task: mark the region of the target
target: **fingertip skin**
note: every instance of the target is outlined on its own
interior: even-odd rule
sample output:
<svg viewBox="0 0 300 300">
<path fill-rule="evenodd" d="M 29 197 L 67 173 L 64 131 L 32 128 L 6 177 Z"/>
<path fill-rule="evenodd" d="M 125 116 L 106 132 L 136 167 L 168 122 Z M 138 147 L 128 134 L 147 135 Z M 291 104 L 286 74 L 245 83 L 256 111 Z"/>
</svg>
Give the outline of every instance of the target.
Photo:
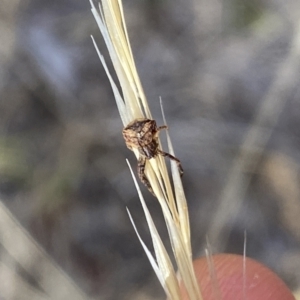
<svg viewBox="0 0 300 300">
<path fill-rule="evenodd" d="M 262 264 L 250 258 L 246 258 L 245 265 L 247 267 L 243 268 L 244 260 L 243 256 L 231 254 L 219 254 L 212 257 L 215 275 L 215 280 L 212 279 L 213 277 L 206 258 L 201 258 L 194 261 L 194 267 L 197 279 L 200 286 L 201 292 L 204 300 L 255 300 L 295 300 L 295 298 L 284 282 L 271 270 Z M 188 296 L 184 293 L 183 300 L 189 300 Z"/>
</svg>

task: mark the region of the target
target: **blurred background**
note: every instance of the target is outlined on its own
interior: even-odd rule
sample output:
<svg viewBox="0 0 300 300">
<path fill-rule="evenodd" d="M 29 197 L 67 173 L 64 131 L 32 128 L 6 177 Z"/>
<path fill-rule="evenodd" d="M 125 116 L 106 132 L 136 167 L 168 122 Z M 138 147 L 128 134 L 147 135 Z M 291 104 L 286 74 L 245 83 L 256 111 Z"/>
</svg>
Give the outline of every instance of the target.
<svg viewBox="0 0 300 300">
<path fill-rule="evenodd" d="M 110 86 L 90 38 L 93 34 L 112 71 L 111 64 L 101 36 L 91 13 L 89 1 L 75 0 L 1 0 L 0 5 L 0 185 L 1 202 L 0 225 L 0 299 L 164 299 L 164 294 L 128 219 L 125 207 L 129 208 L 144 240 L 152 248 L 148 229 L 125 159 L 136 165 L 135 156 L 126 148 L 121 134 L 122 126 Z M 300 27 L 300 2 L 296 0 L 171 0 L 124 0 L 125 17 L 136 63 L 149 103 L 158 125 L 163 124 L 158 101 L 161 95 L 176 155 L 181 161 L 185 171 L 183 177 L 190 213 L 194 257 L 203 256 L 207 235 L 214 252 L 243 253 L 245 229 L 247 233 L 247 255 L 264 263 L 272 269 L 294 290 L 300 285 Z M 163 238 L 167 243 L 167 233 L 159 206 L 146 188 L 141 188 Z M 29 231 L 32 239 L 23 230 Z"/>
</svg>

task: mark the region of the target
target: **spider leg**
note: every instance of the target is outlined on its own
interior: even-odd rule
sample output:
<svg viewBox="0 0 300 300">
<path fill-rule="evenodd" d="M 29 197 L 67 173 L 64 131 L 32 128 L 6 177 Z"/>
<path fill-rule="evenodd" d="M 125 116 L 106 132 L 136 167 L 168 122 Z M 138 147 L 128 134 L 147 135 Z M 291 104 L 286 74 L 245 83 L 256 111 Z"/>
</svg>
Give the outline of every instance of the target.
<svg viewBox="0 0 300 300">
<path fill-rule="evenodd" d="M 157 128 L 157 132 L 159 132 L 159 131 L 164 129 L 168 129 L 168 126 L 166 125 L 162 125 L 164 126 L 160 126 Z"/>
<path fill-rule="evenodd" d="M 184 172 L 181 164 L 180 160 L 178 159 L 174 156 L 159 149 L 156 151 L 163 156 L 175 161 L 177 165 L 179 172 L 180 176 L 182 177 Z"/>
<path fill-rule="evenodd" d="M 138 161 L 138 164 L 137 169 L 138 175 L 141 181 L 155 197 L 156 197 L 154 193 L 150 183 L 147 178 L 145 174 L 145 172 L 146 158 L 142 156 L 141 155 Z"/>
</svg>

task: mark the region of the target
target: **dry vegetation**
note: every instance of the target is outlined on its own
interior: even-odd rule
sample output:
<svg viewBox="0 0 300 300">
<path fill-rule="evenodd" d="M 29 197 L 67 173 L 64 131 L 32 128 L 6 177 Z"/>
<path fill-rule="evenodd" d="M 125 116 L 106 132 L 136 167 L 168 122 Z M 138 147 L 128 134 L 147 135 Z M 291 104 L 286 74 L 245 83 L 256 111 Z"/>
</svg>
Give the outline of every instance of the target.
<svg viewBox="0 0 300 300">
<path fill-rule="evenodd" d="M 116 109 L 111 88 L 90 39 L 90 33 L 96 37 L 101 52 L 109 58 L 90 11 L 89 1 L 25 1 L 9 0 L 0 3 L 1 38 L 0 55 L 0 190 L 2 203 L 0 209 L 0 249 L 1 257 L 0 272 L 3 296 L 12 299 L 67 299 L 89 299 L 163 299 L 163 293 L 131 226 L 124 206 L 129 208 L 145 242 L 150 245 L 149 234 L 126 163 L 125 158 L 136 164 L 134 156 L 128 151 L 121 136 L 122 124 Z M 163 123 L 160 112 L 159 95 L 163 98 L 165 111 L 176 154 L 181 159 L 185 172 L 183 179 L 190 213 L 193 254 L 203 255 L 207 233 L 214 251 L 242 253 L 245 228 L 248 236 L 248 255 L 270 266 L 294 289 L 300 285 L 300 251 L 299 242 L 300 190 L 299 186 L 300 146 L 300 64 L 299 1 L 231 1 L 178 0 L 145 1 L 123 0 L 129 35 L 138 70 L 153 115 L 159 124 Z M 168 239 L 160 207 L 145 187 L 141 188 L 163 240 Z M 47 256 L 27 234 L 24 229 L 46 250 Z M 107 58 L 108 68 L 113 68 Z"/>
</svg>

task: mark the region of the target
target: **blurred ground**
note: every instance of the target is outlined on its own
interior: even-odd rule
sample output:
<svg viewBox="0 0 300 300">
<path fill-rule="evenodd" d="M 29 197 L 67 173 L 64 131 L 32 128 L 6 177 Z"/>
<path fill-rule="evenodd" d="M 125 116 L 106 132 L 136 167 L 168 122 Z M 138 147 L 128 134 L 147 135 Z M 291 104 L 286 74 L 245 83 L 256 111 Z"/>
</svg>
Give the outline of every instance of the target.
<svg viewBox="0 0 300 300">
<path fill-rule="evenodd" d="M 247 255 L 269 265 L 292 289 L 300 286 L 300 191 L 299 185 L 300 151 L 300 3 L 296 0 L 281 1 L 207 0 L 124 0 L 125 16 L 138 70 L 155 119 L 162 125 L 158 96 L 162 96 L 176 155 L 181 159 L 185 172 L 183 179 L 190 211 L 193 249 L 196 257 L 203 254 L 207 234 L 215 252 L 243 253 L 244 230 L 247 231 Z M 122 127 L 109 83 L 91 42 L 89 34 L 93 34 L 110 67 L 109 59 L 101 37 L 91 13 L 89 1 L 69 0 L 52 1 L 32 0 L 5 0 L 0 3 L 0 187 L 1 199 L 21 224 L 83 291 L 96 299 L 164 299 L 163 293 L 128 219 L 125 206 L 129 207 L 144 239 L 150 245 L 147 226 L 125 161 L 126 157 L 135 165 L 135 158 L 125 145 L 121 135 Z M 142 189 L 163 236 L 167 237 L 159 207 L 147 190 Z M 1 246 L 0 255 L 4 257 L 5 245 Z M 16 290 L 16 299 L 22 299 Z"/>
</svg>

